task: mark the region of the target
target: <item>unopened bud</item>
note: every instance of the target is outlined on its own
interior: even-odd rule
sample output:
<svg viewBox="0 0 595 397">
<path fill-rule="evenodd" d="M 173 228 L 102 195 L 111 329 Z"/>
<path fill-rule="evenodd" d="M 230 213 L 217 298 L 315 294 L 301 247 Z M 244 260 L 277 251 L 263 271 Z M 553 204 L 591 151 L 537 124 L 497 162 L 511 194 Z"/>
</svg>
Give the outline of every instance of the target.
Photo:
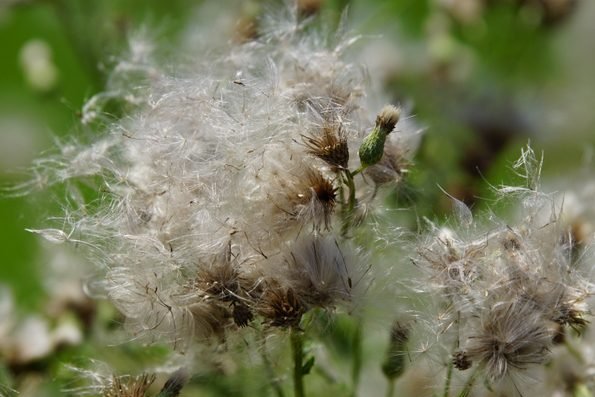
<svg viewBox="0 0 595 397">
<path fill-rule="evenodd" d="M 405 365 L 406 345 L 409 338 L 409 329 L 399 323 L 395 323 L 392 328 L 389 346 L 385 360 L 382 365 L 382 370 L 385 376 L 389 379 L 395 379 L 401 376 L 405 369 Z"/>
<path fill-rule="evenodd" d="M 400 109 L 391 105 L 386 105 L 377 116 L 375 127 L 369 135 L 365 137 L 358 151 L 361 163 L 360 170 L 379 162 L 383 155 L 386 137 L 394 128 L 399 119 L 400 113 Z"/>
</svg>

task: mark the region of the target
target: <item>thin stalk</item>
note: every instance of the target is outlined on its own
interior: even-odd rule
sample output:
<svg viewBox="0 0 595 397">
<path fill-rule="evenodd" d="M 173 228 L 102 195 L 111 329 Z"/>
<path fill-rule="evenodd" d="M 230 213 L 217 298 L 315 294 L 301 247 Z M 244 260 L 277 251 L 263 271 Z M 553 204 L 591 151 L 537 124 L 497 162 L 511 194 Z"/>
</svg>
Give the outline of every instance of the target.
<svg viewBox="0 0 595 397">
<path fill-rule="evenodd" d="M 295 328 L 291 328 L 290 333 L 291 347 L 294 364 L 293 376 L 294 390 L 294 397 L 305 397 L 303 377 L 304 377 L 303 368 L 303 362 L 304 356 L 303 347 L 304 343 L 303 338 L 303 334 L 299 330 Z"/>
<path fill-rule="evenodd" d="M 454 363 L 451 359 L 447 368 L 447 373 L 444 390 L 443 397 L 449 397 L 453 371 L 454 367 Z M 457 313 L 456 327 L 457 333 L 457 337 L 454 342 L 453 352 L 459 349 L 459 335 L 460 319 L 461 315 L 459 310 Z"/>
<path fill-rule="evenodd" d="M 362 341 L 362 323 L 360 319 L 357 319 L 356 329 L 352 340 L 353 357 L 352 372 L 352 396 L 354 397 L 357 395 L 357 391 L 360 379 L 362 364 L 363 360 Z"/>
<path fill-rule="evenodd" d="M 578 360 L 580 364 L 585 364 L 585 359 L 580 351 L 574 346 L 569 342 L 567 338 L 564 338 L 564 345 L 569 353 Z"/>
<path fill-rule="evenodd" d="M 280 384 L 278 378 L 275 374 L 271 363 L 268 357 L 266 346 L 266 340 L 263 334 L 262 338 L 261 355 L 270 384 L 277 397 L 284 397 L 284 393 Z"/>
<path fill-rule="evenodd" d="M 476 379 L 479 372 L 480 371 L 476 368 L 467 381 L 462 391 L 459 393 L 458 397 L 467 397 L 469 396 L 474 385 Z"/>
<path fill-rule="evenodd" d="M 386 397 L 392 397 L 394 396 L 395 386 L 396 381 L 395 378 L 392 378 L 388 379 L 388 385 L 386 395 Z"/>
<path fill-rule="evenodd" d="M 353 218 L 356 202 L 355 192 L 354 174 L 348 170 L 344 170 L 344 175 L 343 182 L 347 185 L 348 189 L 348 202 L 344 205 L 343 212 L 343 220 L 342 229 L 341 233 L 343 237 L 347 237 L 352 224 Z"/>
<path fill-rule="evenodd" d="M 454 364 L 452 361 L 450 361 L 447 368 L 447 371 L 445 383 L 443 397 L 449 397 L 451 381 L 453 372 Z"/>
</svg>

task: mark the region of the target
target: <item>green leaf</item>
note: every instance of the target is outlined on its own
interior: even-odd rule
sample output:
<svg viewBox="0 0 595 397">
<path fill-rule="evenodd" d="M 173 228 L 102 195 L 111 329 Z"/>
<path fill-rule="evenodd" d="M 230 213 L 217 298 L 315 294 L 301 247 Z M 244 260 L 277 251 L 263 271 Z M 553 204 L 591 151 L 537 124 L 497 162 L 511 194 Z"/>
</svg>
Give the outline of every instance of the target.
<svg viewBox="0 0 595 397">
<path fill-rule="evenodd" d="M 312 356 L 303 364 L 302 369 L 302 374 L 305 375 L 309 374 L 313 366 L 314 366 L 315 358 L 316 357 Z"/>
</svg>

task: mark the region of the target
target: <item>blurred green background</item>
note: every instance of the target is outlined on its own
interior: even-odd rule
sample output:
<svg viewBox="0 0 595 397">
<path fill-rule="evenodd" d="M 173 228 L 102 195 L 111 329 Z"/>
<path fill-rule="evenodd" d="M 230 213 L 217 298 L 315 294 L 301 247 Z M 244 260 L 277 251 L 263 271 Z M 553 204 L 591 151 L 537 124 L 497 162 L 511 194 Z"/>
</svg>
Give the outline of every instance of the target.
<svg viewBox="0 0 595 397">
<path fill-rule="evenodd" d="M 545 152 L 544 182 L 573 179 L 579 169 L 591 169 L 590 155 L 595 139 L 593 132 L 595 95 L 595 1 L 470 0 L 304 1 L 298 3 L 303 16 L 320 13 L 322 25 L 336 26 L 342 8 L 348 5 L 351 28 L 358 33 L 383 36 L 378 49 L 366 39 L 356 47 L 374 67 L 393 100 L 406 105 L 426 132 L 407 185 L 392 196 L 396 206 L 415 206 L 418 214 L 441 219 L 449 212 L 448 200 L 435 186 L 439 185 L 476 209 L 486 205 L 479 197 L 490 197 L 487 181 L 497 184 L 511 180 L 510 163 L 518 156 L 519 148 L 530 140 L 536 152 Z M 45 286 L 48 258 L 37 237 L 24 229 L 40 227 L 49 216 L 60 214 L 56 202 L 46 194 L 14 197 L 12 188 L 27 179 L 27 166 L 59 140 L 80 132 L 80 111 L 86 100 L 104 89 L 115 58 L 126 50 L 127 38 L 139 29 L 150 29 L 160 44 L 174 47 L 204 10 L 202 2 L 186 0 L 40 0 L 36 1 L 0 0 L 0 182 L 5 192 L 0 200 L 0 283 L 11 290 L 18 319 L 35 312 L 51 318 L 44 310 L 50 294 Z M 21 395 L 61 395 L 61 363 L 96 354 L 102 347 L 94 346 L 88 331 L 83 342 L 30 362 L 14 364 L 6 354 L 0 361 L 0 384 L 23 390 L 23 380 L 31 371 L 40 375 L 37 387 Z M 228 13 L 240 23 L 231 24 L 230 39 L 242 41 L 257 33 L 259 14 L 266 11 L 272 2 L 222 1 L 219 13 Z M 93 316 L 105 315 L 105 325 L 118 319 L 109 308 L 94 308 Z M 110 117 L 118 117 L 118 108 Z"/>
</svg>

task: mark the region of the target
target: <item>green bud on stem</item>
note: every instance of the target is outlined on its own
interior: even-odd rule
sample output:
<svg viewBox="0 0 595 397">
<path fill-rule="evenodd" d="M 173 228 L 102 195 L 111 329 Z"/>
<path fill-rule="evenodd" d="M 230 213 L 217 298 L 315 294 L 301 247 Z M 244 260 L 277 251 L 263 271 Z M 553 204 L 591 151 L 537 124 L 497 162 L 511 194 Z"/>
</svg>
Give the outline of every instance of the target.
<svg viewBox="0 0 595 397">
<path fill-rule="evenodd" d="M 375 126 L 371 133 L 365 137 L 358 151 L 361 164 L 359 168 L 353 173 L 354 175 L 360 172 L 366 168 L 379 162 L 383 155 L 386 136 L 393 130 L 399 119 L 400 115 L 400 109 L 391 105 L 386 105 L 377 116 Z"/>
</svg>

